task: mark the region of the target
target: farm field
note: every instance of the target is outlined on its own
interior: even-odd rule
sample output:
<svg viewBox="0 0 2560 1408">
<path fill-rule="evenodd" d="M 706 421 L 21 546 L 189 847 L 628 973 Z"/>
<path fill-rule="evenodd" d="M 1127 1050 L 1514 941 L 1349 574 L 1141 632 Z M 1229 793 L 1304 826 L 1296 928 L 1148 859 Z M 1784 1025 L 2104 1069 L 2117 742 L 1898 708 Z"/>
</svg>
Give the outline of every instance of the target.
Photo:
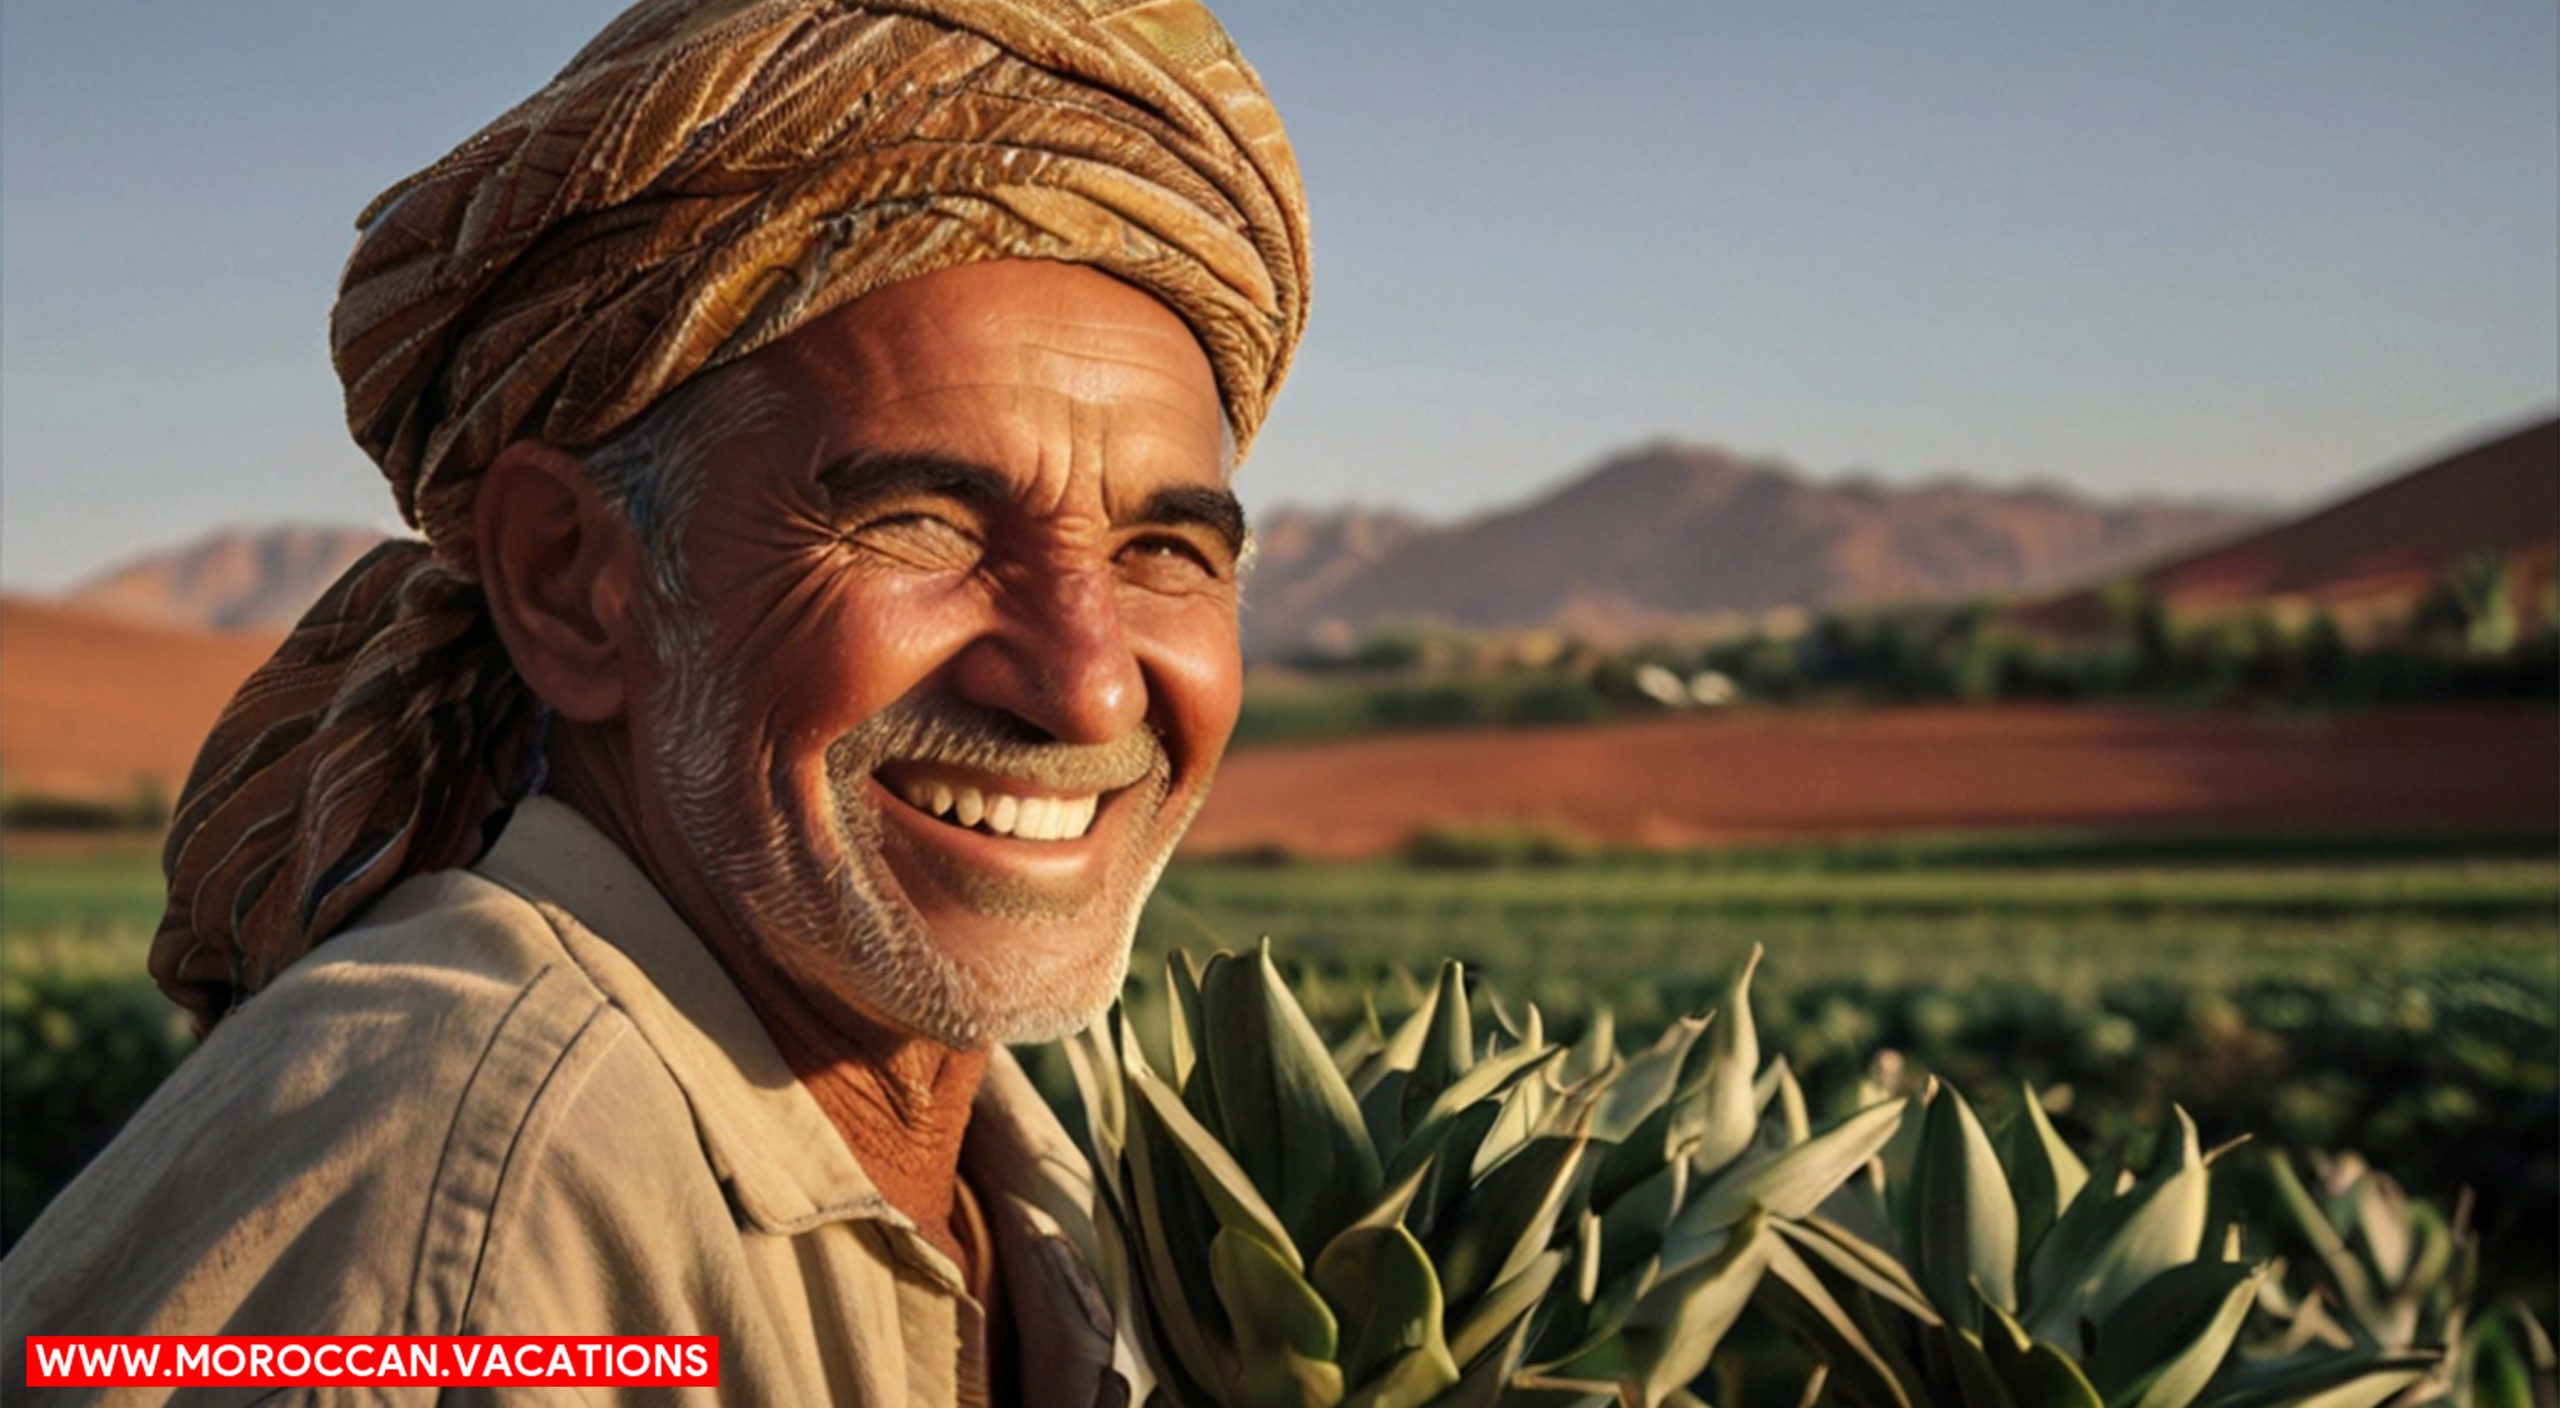
<svg viewBox="0 0 2560 1408">
<path fill-rule="evenodd" d="M 1537 860 L 1488 859 L 1451 837 L 1446 857 L 1329 863 L 1190 862 L 1172 868 L 1162 886 L 1163 903 L 1240 942 L 1268 933 L 1287 955 L 1310 962 L 1428 964 L 1455 955 L 1513 984 L 1553 985 L 1569 1006 L 1575 991 L 1613 993 L 1635 983 L 1681 986 L 1717 978 L 1758 942 L 1789 981 L 1929 982 L 1955 991 L 1982 979 L 2033 981 L 2062 990 L 2149 976 L 2207 992 L 2278 978 L 2339 983 L 2477 966 L 2560 990 L 2560 865 L 2539 837 L 2484 835 L 2341 838 L 2321 850 L 2242 836 L 2041 839 L 2027 844 L 1990 837 L 1680 854 L 1613 853 Z"/>
<path fill-rule="evenodd" d="M 1565 728 L 1485 729 L 1253 747 L 1232 753 L 1184 846 L 1193 857 L 1261 851 L 1338 859 L 1386 855 L 1429 827 L 1503 820 L 1550 827 L 1616 845 L 1673 849 L 1741 841 L 1828 840 L 1919 831 L 2044 828 L 2406 831 L 2434 827 L 2549 828 L 2560 814 L 2560 717 L 2547 707 L 2396 708 L 2334 715 L 2011 705 L 1987 707 L 1742 711 Z"/>
<path fill-rule="evenodd" d="M 0 631 L 9 645 L 0 667 L 0 766 L 13 790 L 79 798 L 126 798 L 142 783 L 173 797 L 219 711 L 246 676 L 275 649 L 279 633 L 199 631 L 148 625 L 60 604 L 11 598 L 0 599 Z"/>
<path fill-rule="evenodd" d="M 1514 1005 L 1536 1001 L 1556 1030 L 1576 1032 L 1601 1002 L 1613 1009 L 1623 1044 L 1646 1039 L 1672 1015 L 1703 1006 L 1754 942 L 1768 947 L 1755 1001 L 1768 1050 L 1786 1053 L 1817 1103 L 1842 1101 L 1877 1050 L 1890 1048 L 1997 1105 L 2031 1080 L 2086 1148 L 2121 1156 L 2180 1101 L 2214 1141 L 2247 1133 L 2275 1148 L 2361 1149 L 2420 1193 L 2449 1203 L 2464 1185 L 2479 1191 L 2493 1270 L 2548 1307 L 2560 1190 L 2552 1133 L 2560 1124 L 2560 860 L 2546 831 L 2275 834 L 2147 831 L 1959 835 L 1670 853 L 1553 851 L 1515 833 L 1461 836 L 1401 858 L 1329 863 L 1177 862 L 1141 930 L 1136 990 L 1144 992 L 1166 947 L 1244 946 L 1267 934 L 1320 1022 L 1338 1033 L 1361 1018 L 1360 992 L 1380 988 L 1392 1017 L 1399 969 L 1423 974 L 1444 955 L 1465 959 Z M 160 900 L 154 846 L 133 839 L 10 845 L 0 855 L 6 904 L 5 1023 L 0 1023 L 8 1129 L 6 1231 L 12 1236 L 186 1050 L 182 1025 L 142 972 Z"/>
<path fill-rule="evenodd" d="M 1875 1052 L 1885 1048 L 1987 1100 L 2014 1105 L 2020 1081 L 2033 1082 L 2075 1138 L 2111 1157 L 2141 1158 L 2145 1136 L 2182 1103 L 2213 1141 L 2248 1135 L 2269 1149 L 2362 1151 L 2417 1192 L 2449 1206 L 2466 1185 L 2477 1193 L 2493 1272 L 2545 1307 L 2560 1281 L 2555 1081 L 2560 1079 L 2560 861 L 2551 835 L 2153 833 L 1958 836 L 1669 854 L 1561 855 L 1498 833 L 1414 849 L 1427 858 L 1325 863 L 1188 863 L 1169 872 L 1141 940 L 1140 974 L 1162 949 L 1271 939 L 1274 955 L 1297 966 L 1318 1024 L 1340 1032 L 1360 1020 L 1360 993 L 1453 956 L 1467 960 L 1513 1003 L 1536 1001 L 1553 1029 L 1576 1034 L 1599 1002 L 1612 1008 L 1622 1041 L 1648 1039 L 1672 1016 L 1706 1007 L 1755 942 L 1768 949 L 1754 993 L 1765 1050 L 1785 1053 L 1817 1102 L 1840 1114 Z"/>
</svg>

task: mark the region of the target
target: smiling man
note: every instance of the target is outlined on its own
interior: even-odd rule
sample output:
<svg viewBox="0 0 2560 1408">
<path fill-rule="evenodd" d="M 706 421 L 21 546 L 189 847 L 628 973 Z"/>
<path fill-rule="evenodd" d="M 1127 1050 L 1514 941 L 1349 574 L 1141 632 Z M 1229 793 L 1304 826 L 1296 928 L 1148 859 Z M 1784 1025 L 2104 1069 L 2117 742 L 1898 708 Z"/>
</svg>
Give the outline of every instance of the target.
<svg viewBox="0 0 2560 1408">
<path fill-rule="evenodd" d="M 12 1251 L 0 1300 L 8 1382 L 23 1386 L 26 1334 L 718 1334 L 722 1401 L 760 1403 L 1118 1403 L 1148 1387 L 1104 1293 L 1087 1170 L 1004 1047 L 1078 1029 L 1117 994 L 1140 907 L 1208 788 L 1239 708 L 1238 575 L 1246 533 L 1229 485 L 1305 322 L 1306 219 L 1289 148 L 1252 72 L 1193 0 L 647 0 L 610 25 L 551 85 L 368 210 L 332 324 L 351 425 L 425 539 L 380 549 L 338 583 L 224 713 L 181 800 L 153 974 L 208 1029 L 205 1043 Z"/>
</svg>

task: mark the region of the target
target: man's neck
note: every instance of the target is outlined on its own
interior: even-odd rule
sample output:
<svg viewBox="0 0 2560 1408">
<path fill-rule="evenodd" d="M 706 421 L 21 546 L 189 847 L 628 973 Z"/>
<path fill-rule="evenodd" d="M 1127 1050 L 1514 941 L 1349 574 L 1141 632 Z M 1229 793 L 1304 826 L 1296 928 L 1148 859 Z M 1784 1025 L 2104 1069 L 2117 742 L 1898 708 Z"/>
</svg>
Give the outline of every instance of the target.
<svg viewBox="0 0 2560 1408">
<path fill-rule="evenodd" d="M 967 1262 L 954 1229 L 959 1158 L 971 1108 L 991 1056 L 986 1049 L 960 1050 L 872 1024 L 866 1030 L 850 1031 L 810 1020 L 807 1005 L 784 994 L 768 1005 L 749 990 L 749 998 L 785 1058 L 887 1201 L 908 1216 L 929 1241 L 965 1270 Z"/>
<path fill-rule="evenodd" d="M 966 1260 L 954 1228 L 959 1157 L 970 1113 L 992 1053 L 986 1049 L 962 1050 L 904 1031 L 838 1003 L 819 1004 L 781 969 L 754 938 L 738 931 L 680 854 L 668 855 L 638 814 L 613 743 L 579 729 L 556 739 L 549 793 L 585 816 L 635 860 L 721 963 L 783 1056 L 885 1200 L 912 1221 L 927 1240 L 965 1269 Z"/>
</svg>

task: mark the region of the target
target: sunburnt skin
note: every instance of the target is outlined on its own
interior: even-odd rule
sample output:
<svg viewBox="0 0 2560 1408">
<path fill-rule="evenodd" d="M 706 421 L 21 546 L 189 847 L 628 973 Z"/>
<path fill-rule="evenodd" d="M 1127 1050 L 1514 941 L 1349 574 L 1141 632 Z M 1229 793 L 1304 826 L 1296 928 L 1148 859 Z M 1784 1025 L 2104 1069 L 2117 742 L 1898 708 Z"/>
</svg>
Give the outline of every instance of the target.
<svg viewBox="0 0 2560 1408">
<path fill-rule="evenodd" d="M 1158 302 L 1102 274 L 1066 265 L 994 261 L 921 277 L 868 296 L 718 374 L 781 404 L 715 449 L 714 480 L 682 524 L 683 600 L 665 601 L 642 570 L 623 577 L 611 680 L 551 690 L 562 710 L 555 786 L 635 854 L 730 970 L 790 1061 L 894 1201 L 910 1191 L 918 1224 L 939 1232 L 949 1219 L 947 1168 L 987 1046 L 1052 1037 L 1090 1020 L 1119 988 L 1140 904 L 1205 795 L 1241 703 L 1236 581 L 1243 526 L 1226 487 L 1228 441 L 1211 365 L 1186 326 Z M 537 468 L 546 448 L 511 450 Z"/>
</svg>

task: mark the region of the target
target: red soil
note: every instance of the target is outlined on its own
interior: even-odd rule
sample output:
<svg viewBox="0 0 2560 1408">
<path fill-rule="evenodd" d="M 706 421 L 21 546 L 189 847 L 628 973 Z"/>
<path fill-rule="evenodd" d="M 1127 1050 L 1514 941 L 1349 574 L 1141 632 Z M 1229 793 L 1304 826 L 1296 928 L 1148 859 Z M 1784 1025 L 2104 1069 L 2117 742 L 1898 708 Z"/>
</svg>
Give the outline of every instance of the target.
<svg viewBox="0 0 2560 1408">
<path fill-rule="evenodd" d="M 2545 708 L 2473 708 L 2379 712 L 2322 719 L 2039 707 L 1701 715 L 1591 728 L 1424 734 L 1252 749 L 1231 756 L 1185 845 L 1191 855 L 1276 846 L 1301 855 L 1354 856 L 1386 852 L 1427 826 L 1505 821 L 1559 826 L 1613 843 L 1662 847 L 1742 840 L 1810 839 L 1905 831 L 2047 827 L 2258 827 L 2263 828 L 2560 827 L 2560 718 Z"/>
<path fill-rule="evenodd" d="M 2048 826 L 2547 827 L 2560 823 L 2560 718 L 2545 708 L 2440 709 L 2291 720 L 2252 715 L 2010 707 L 1691 716 L 1592 728 L 1405 735 L 1253 749 L 1231 756 L 1185 848 L 1196 855 L 1274 844 L 1307 855 L 1363 855 L 1389 850 L 1427 826 L 1495 820 L 1552 824 L 1618 843 L 1669 846 L 1748 839 L 1814 838 L 1911 830 Z M 222 703 L 274 646 L 274 636 L 154 629 L 41 603 L 0 601 L 0 783 L 13 791 L 122 799 L 146 775 L 174 794 Z"/>
<path fill-rule="evenodd" d="M 130 797 L 139 778 L 153 778 L 172 797 L 218 713 L 242 680 L 271 654 L 280 636 L 264 633 L 230 634 L 155 627 L 54 605 L 13 599 L 0 602 L 0 784 L 13 792 L 108 799 Z"/>
</svg>

